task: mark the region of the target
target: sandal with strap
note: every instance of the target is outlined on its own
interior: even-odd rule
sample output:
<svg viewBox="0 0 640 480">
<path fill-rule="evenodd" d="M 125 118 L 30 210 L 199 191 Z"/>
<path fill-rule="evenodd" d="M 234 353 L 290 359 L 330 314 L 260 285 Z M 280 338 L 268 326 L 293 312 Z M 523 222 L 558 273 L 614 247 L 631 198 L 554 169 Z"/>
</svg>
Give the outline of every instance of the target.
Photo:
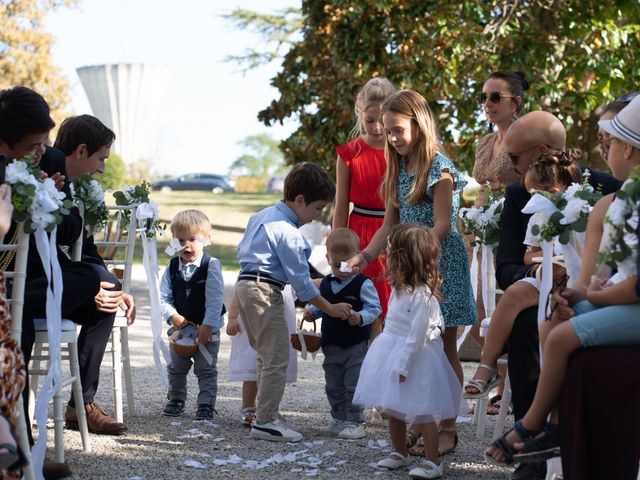
<svg viewBox="0 0 640 480">
<path fill-rule="evenodd" d="M 515 423 L 513 428 L 508 431 L 503 435 L 492 442 L 490 445 L 500 450 L 506 458 L 505 462 L 498 461 L 486 452 L 485 453 L 485 460 L 492 465 L 501 466 L 507 466 L 514 463 L 514 455 L 521 453 L 515 449 L 513 445 L 506 440 L 507 436 L 514 430 L 520 438 L 520 441 L 525 443 L 534 439 L 535 435 L 530 431 L 524 427 L 521 420 L 515 421 Z"/>
<path fill-rule="evenodd" d="M 560 430 L 558 424 L 547 423 L 540 434 L 532 439 L 528 439 L 524 441 L 525 447 L 521 452 L 513 456 L 514 461 L 520 463 L 537 463 L 544 462 L 549 459 L 560 456 Z"/>
<path fill-rule="evenodd" d="M 503 382 L 503 378 L 498 373 L 498 369 L 486 364 L 480 362 L 478 369 L 482 368 L 488 370 L 490 373 L 490 377 L 489 381 L 481 380 L 483 379 L 473 378 L 468 381 L 464 388 L 463 398 L 468 399 L 475 399 L 487 396 L 491 390 L 499 385 Z M 469 388 L 473 388 L 477 390 L 475 393 L 467 391 Z"/>
<path fill-rule="evenodd" d="M 184 410 L 185 402 L 181 400 L 170 400 L 166 405 L 162 413 L 166 416 L 179 416 Z"/>
<path fill-rule="evenodd" d="M 444 427 L 440 427 L 438 432 L 439 434 L 444 433 L 454 433 L 453 442 L 453 446 L 447 449 L 443 450 L 439 450 L 439 456 L 443 456 L 449 454 L 454 453 L 458 443 L 458 439 L 457 430 L 455 427 L 446 428 Z"/>
</svg>

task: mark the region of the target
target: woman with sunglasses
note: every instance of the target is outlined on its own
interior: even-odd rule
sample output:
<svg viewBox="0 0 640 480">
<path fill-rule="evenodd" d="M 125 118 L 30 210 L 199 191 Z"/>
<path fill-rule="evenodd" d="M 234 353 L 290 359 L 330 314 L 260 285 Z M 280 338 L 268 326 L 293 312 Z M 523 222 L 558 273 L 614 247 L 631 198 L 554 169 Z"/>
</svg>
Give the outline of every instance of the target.
<svg viewBox="0 0 640 480">
<path fill-rule="evenodd" d="M 474 206 L 480 206 L 486 201 L 485 197 L 484 186 L 488 184 L 492 191 L 496 191 L 509 184 L 521 181 L 519 174 L 511 166 L 511 162 L 503 144 L 507 130 L 522 109 L 524 101 L 524 92 L 530 87 L 522 72 L 497 71 L 492 73 L 484 83 L 477 99 L 487 118 L 491 129 L 496 125 L 496 130 L 482 137 L 478 142 L 473 170 L 473 177 L 482 186 Z M 498 414 L 502 387 L 500 387 L 497 395 L 490 400 L 487 410 L 488 414 Z M 476 306 L 479 320 L 485 318 L 485 313 L 482 296 L 478 295 Z M 479 345 L 483 346 L 483 340 L 479 333 L 479 324 L 471 329 L 470 334 Z M 481 290 L 482 274 L 478 275 L 478 290 Z M 472 249 L 468 246 L 468 254 L 471 258 Z M 506 372 L 501 372 L 503 377 Z"/>
</svg>

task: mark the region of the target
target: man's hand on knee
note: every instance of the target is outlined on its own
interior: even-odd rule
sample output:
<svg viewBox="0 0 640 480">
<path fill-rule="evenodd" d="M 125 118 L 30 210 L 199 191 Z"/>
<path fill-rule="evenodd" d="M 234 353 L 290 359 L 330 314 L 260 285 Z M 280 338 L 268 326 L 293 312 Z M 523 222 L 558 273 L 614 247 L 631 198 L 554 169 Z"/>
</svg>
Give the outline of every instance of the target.
<svg viewBox="0 0 640 480">
<path fill-rule="evenodd" d="M 110 289 L 114 288 L 116 285 L 110 282 L 102 281 L 100 284 L 100 289 L 98 293 L 94 298 L 97 310 L 102 312 L 111 313 L 115 313 L 123 300 L 123 293 L 121 290 L 115 291 Z"/>
</svg>

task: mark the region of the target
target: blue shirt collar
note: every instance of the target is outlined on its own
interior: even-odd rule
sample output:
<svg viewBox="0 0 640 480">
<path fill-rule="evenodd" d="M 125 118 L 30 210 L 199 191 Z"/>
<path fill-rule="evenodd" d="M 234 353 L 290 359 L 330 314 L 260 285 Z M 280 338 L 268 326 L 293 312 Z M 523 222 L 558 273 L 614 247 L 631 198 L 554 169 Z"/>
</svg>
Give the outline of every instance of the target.
<svg viewBox="0 0 640 480">
<path fill-rule="evenodd" d="M 276 208 L 280 211 L 298 228 L 302 225 L 297 215 L 282 199 L 275 204 Z"/>
</svg>

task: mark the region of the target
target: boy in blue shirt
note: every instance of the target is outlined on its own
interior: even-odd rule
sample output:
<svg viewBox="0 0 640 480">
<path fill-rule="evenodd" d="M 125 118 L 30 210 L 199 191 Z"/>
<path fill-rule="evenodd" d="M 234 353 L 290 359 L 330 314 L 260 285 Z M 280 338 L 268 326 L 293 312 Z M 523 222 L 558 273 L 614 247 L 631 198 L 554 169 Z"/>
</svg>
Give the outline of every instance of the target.
<svg viewBox="0 0 640 480">
<path fill-rule="evenodd" d="M 170 336 L 175 334 L 183 338 L 191 338 L 198 342 L 199 348 L 190 356 L 179 355 L 172 347 L 170 351 L 172 364 L 167 367 L 169 383 L 168 402 L 163 411 L 163 415 L 174 416 L 180 415 L 184 409 L 187 393 L 187 382 L 186 377 L 193 363 L 199 386 L 196 420 L 212 419 L 217 393 L 217 359 L 220 343 L 220 329 L 223 325 L 225 311 L 223 302 L 224 286 L 220 262 L 203 251 L 204 246 L 209 244 L 210 221 L 203 212 L 196 210 L 185 210 L 178 213 L 172 221 L 170 226 L 174 239 L 179 239 L 180 249 L 165 270 L 160 284 L 160 298 L 162 318 L 173 326 L 168 331 Z"/>
<path fill-rule="evenodd" d="M 322 316 L 322 347 L 325 358 L 323 364 L 326 384 L 325 389 L 328 400 L 331 406 L 331 421 L 324 431 L 345 439 L 358 439 L 366 436 L 361 423 L 364 423 L 363 407 L 352 402 L 359 376 L 361 366 L 367 352 L 372 323 L 382 312 L 378 295 L 373 283 L 366 275 L 353 273 L 342 267 L 351 258 L 359 252 L 360 240 L 355 232 L 347 228 L 337 228 L 331 232 L 326 241 L 327 257 L 332 273 L 323 279 L 319 288 L 323 297 L 333 302 L 349 302 L 353 309 L 347 321 L 332 317 L 314 306 L 308 307 L 303 316 L 303 320 L 310 321 Z"/>
<path fill-rule="evenodd" d="M 294 166 L 285 179 L 283 196 L 284 200 L 255 214 L 250 218 L 243 238 L 238 247 L 238 260 L 241 269 L 236 288 L 239 309 L 250 344 L 258 354 L 257 363 L 258 398 L 255 421 L 252 426 L 251 437 L 265 440 L 298 442 L 303 436 L 280 421 L 278 409 L 285 389 L 290 339 L 284 313 L 282 290 L 286 284 L 290 283 L 301 301 L 310 302 L 333 317 L 347 319 L 351 312 L 351 306 L 347 303 L 332 304 L 320 295 L 318 288 L 311 282 L 307 260 L 312 250 L 298 229 L 319 216 L 324 208 L 335 197 L 335 185 L 324 169 L 314 164 L 306 162 Z"/>
</svg>

